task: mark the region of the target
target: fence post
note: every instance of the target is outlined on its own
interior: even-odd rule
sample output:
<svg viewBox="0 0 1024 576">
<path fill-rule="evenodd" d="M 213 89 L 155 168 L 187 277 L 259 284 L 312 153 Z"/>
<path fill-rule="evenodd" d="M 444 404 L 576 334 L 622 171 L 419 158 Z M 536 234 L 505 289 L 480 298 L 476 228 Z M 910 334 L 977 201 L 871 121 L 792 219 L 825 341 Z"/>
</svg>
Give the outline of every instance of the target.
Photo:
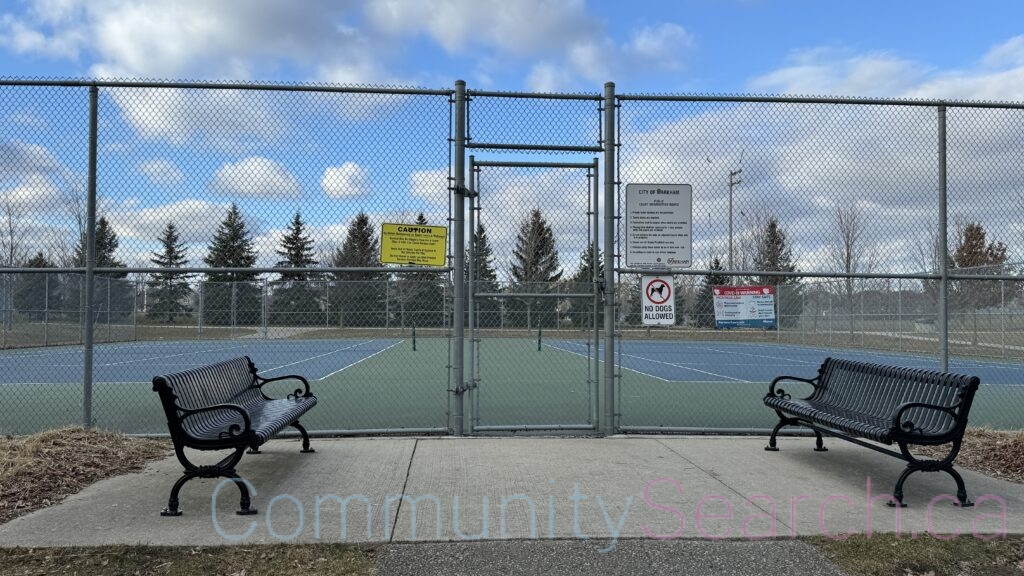
<svg viewBox="0 0 1024 576">
<path fill-rule="evenodd" d="M 132 288 L 133 292 L 133 300 L 131 313 L 132 323 L 132 341 L 138 341 L 137 330 L 137 315 L 138 311 L 137 307 L 138 303 L 138 298 L 139 284 L 135 284 Z"/>
<path fill-rule="evenodd" d="M 603 394 L 598 395 L 599 415 L 603 406 L 603 417 L 600 422 L 599 429 L 605 435 L 613 434 L 616 430 L 615 421 L 616 408 L 614 402 L 616 385 L 614 365 L 615 337 L 615 297 L 614 272 L 616 209 L 616 106 L 615 85 L 612 81 L 605 84 L 603 107 L 604 111 L 604 186 L 605 212 L 604 225 L 605 267 L 604 287 L 605 309 L 605 361 Z"/>
<path fill-rule="evenodd" d="M 85 314 L 83 362 L 83 424 L 86 429 L 91 428 L 93 418 L 92 413 L 93 378 L 94 321 L 93 314 L 94 278 L 96 263 L 95 235 L 96 231 L 96 204 L 98 121 L 98 86 L 92 85 L 89 89 L 89 130 L 86 217 L 86 247 L 85 296 L 84 310 Z"/>
<path fill-rule="evenodd" d="M 1000 279 L 1000 294 L 1001 298 L 1000 309 L 1000 324 L 1001 344 L 1002 358 L 1006 358 L 1006 347 L 1005 334 L 1006 336 L 1005 321 L 1006 312 L 1005 305 L 1005 281 Z"/>
<path fill-rule="evenodd" d="M 464 418 L 468 421 L 468 432 L 472 434 L 476 416 L 475 411 L 475 402 L 477 377 L 476 364 L 477 343 L 476 338 L 476 318 L 474 281 L 476 256 L 475 236 L 476 232 L 476 201 L 478 184 L 476 174 L 475 155 L 470 155 L 468 171 L 468 228 L 469 232 L 468 249 L 469 259 L 465 264 L 466 294 L 469 334 L 469 371 Z M 463 278 L 459 277 L 455 282 L 462 282 Z"/>
<path fill-rule="evenodd" d="M 270 308 L 269 303 L 269 290 L 267 281 L 263 280 L 260 287 L 261 299 L 261 322 L 263 330 L 263 340 L 269 340 L 269 321 L 268 317 Z"/>
<path fill-rule="evenodd" d="M 465 179 L 466 125 L 467 111 L 466 106 L 465 81 L 457 80 L 455 92 L 455 140 L 454 161 L 455 167 L 453 193 L 454 259 L 453 281 L 454 287 L 454 316 L 458 320 L 454 322 L 452 376 L 455 385 L 454 412 L 454 435 L 461 436 L 464 432 L 464 363 L 465 287 L 464 283 L 465 233 L 464 213 L 465 207 Z"/>
<path fill-rule="evenodd" d="M 902 279 L 898 279 L 897 284 L 898 287 L 897 292 L 898 297 L 897 306 L 897 327 L 898 349 L 901 353 L 903 349 L 902 345 L 903 321 L 902 316 Z"/>
<path fill-rule="evenodd" d="M 776 339 L 777 343 L 781 341 L 782 321 L 782 302 L 781 300 L 782 292 L 780 288 L 784 286 L 777 283 L 775 286 L 775 290 L 777 297 L 777 303 L 778 309 L 776 329 Z"/>
<path fill-rule="evenodd" d="M 203 320 L 205 311 L 204 294 L 204 286 L 205 282 L 200 278 L 198 285 L 198 304 L 199 310 L 197 316 L 197 340 L 201 340 L 203 331 Z"/>
<path fill-rule="evenodd" d="M 600 306 L 601 280 L 599 273 L 600 269 L 599 240 L 599 217 L 600 193 L 599 172 L 600 168 L 599 159 L 595 157 L 593 161 L 592 176 L 592 193 L 591 224 L 593 228 L 592 235 L 589 239 L 592 251 L 591 278 L 593 293 L 592 313 L 593 343 L 593 366 L 592 375 L 588 384 L 588 406 L 590 410 L 590 423 L 596 425 L 599 419 L 598 408 L 596 401 L 598 384 L 600 380 L 600 360 L 599 356 L 600 346 Z"/>
<path fill-rule="evenodd" d="M 938 105 L 938 148 L 939 192 L 939 226 L 936 250 L 939 261 L 940 274 L 938 322 L 940 353 L 940 370 L 944 372 L 948 371 L 949 338 L 948 313 L 948 286 L 949 282 L 947 234 L 947 148 L 946 105 Z"/>
<path fill-rule="evenodd" d="M 44 280 L 44 307 L 43 322 L 44 342 L 44 346 L 48 346 L 48 320 L 49 286 L 49 280 L 50 274 L 46 273 Z"/>
</svg>

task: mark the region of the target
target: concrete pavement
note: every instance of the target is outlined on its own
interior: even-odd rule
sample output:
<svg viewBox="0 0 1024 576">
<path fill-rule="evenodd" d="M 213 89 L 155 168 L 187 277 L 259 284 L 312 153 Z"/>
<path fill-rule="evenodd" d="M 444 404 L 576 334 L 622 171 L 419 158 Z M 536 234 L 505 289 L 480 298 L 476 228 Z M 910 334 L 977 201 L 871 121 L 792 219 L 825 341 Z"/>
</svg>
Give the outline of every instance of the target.
<svg viewBox="0 0 1024 576">
<path fill-rule="evenodd" d="M 237 516 L 238 490 L 229 481 L 193 479 L 181 492 L 182 517 L 168 518 L 158 516 L 182 467 L 173 457 L 151 464 L 142 472 L 102 481 L 57 505 L 0 526 L 1 546 L 54 546 L 118 544 L 214 545 L 286 542 L 340 542 L 385 544 L 382 561 L 405 554 L 426 554 L 448 542 L 446 557 L 483 550 L 500 556 L 512 547 L 559 559 L 581 554 L 600 562 L 685 549 L 687 554 L 668 554 L 673 561 L 711 552 L 720 560 L 723 573 L 746 573 L 741 561 L 758 548 L 808 547 L 791 539 L 795 536 L 895 532 L 913 538 L 923 534 L 1024 534 L 1024 486 L 961 470 L 975 508 L 953 506 L 954 481 L 944 473 L 915 473 L 905 485 L 907 509 L 889 508 L 886 497 L 905 463 L 836 439 L 825 439 L 829 452 L 813 452 L 813 438 L 781 437 L 779 452 L 764 452 L 765 437 L 657 437 L 598 438 L 370 438 L 314 439 L 315 454 L 299 454 L 297 441 L 282 438 L 265 445 L 262 454 L 244 456 L 237 470 L 254 487 L 255 516 Z M 806 561 L 822 562 L 809 552 Z M 409 548 L 408 543 L 433 543 Z"/>
</svg>

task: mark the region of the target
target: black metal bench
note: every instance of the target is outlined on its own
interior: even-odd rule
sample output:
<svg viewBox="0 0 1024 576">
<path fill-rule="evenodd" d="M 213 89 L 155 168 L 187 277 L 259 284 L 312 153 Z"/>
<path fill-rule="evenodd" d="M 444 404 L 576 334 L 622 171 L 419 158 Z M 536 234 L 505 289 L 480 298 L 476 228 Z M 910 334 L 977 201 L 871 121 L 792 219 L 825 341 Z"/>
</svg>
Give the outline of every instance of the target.
<svg viewBox="0 0 1024 576">
<path fill-rule="evenodd" d="M 957 483 L 957 498 L 961 506 L 971 506 L 962 477 L 952 466 L 960 449 L 974 395 L 979 385 L 978 377 L 827 358 L 813 379 L 782 376 L 772 381 L 763 403 L 776 411 L 780 420 L 773 430 L 766 450 L 777 451 L 776 438 L 781 428 L 788 425 L 806 426 L 814 431 L 817 451 L 825 451 L 821 433 L 842 438 L 862 446 L 906 460 L 908 464 L 895 484 L 891 506 L 903 506 L 903 484 L 912 473 L 918 471 L 946 471 Z M 941 460 L 920 459 L 909 451 L 908 445 L 938 445 L 951 444 L 950 452 Z M 786 380 L 813 385 L 813 390 L 807 398 L 795 399 L 778 385 Z M 899 446 L 899 452 L 883 447 L 894 443 Z"/>
<path fill-rule="evenodd" d="M 159 393 L 176 455 L 184 467 L 184 474 L 173 486 L 167 508 L 160 513 L 165 516 L 177 516 L 181 514 L 179 507 L 179 492 L 185 483 L 194 478 L 213 478 L 222 477 L 232 479 L 241 492 L 239 514 L 255 514 L 257 510 L 251 507 L 248 487 L 234 469 L 246 449 L 259 454 L 259 447 L 286 426 L 297 428 L 302 436 L 302 452 L 314 452 L 309 446 L 309 435 L 297 419 L 316 404 L 317 398 L 310 391 L 308 380 L 300 376 L 294 375 L 271 378 L 261 378 L 249 357 L 243 357 L 153 378 L 153 390 Z M 232 453 L 214 465 L 196 465 L 189 461 L 184 452 L 186 448 L 204 451 L 234 449 Z M 272 399 L 264 393 L 263 386 L 269 383 L 288 379 L 298 380 L 304 386 L 282 399 Z"/>
</svg>

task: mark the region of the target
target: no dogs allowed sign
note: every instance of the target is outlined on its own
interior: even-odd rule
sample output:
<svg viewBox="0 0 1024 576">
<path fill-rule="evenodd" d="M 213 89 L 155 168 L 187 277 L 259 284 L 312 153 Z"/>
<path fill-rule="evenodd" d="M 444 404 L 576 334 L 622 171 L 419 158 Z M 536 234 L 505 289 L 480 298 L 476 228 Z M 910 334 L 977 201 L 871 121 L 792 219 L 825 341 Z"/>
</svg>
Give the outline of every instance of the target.
<svg viewBox="0 0 1024 576">
<path fill-rule="evenodd" d="M 675 325 L 675 301 L 673 290 L 672 276 L 642 276 L 641 282 L 642 302 L 642 325 Z"/>
</svg>

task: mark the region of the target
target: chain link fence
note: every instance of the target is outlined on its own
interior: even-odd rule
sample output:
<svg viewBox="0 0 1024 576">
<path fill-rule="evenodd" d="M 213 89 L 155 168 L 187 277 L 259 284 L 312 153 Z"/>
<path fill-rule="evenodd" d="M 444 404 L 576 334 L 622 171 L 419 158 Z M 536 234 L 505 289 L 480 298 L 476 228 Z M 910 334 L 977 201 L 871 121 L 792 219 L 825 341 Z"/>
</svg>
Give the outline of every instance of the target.
<svg viewBox="0 0 1024 576">
<path fill-rule="evenodd" d="M 836 99 L 614 94 L 550 94 L 449 90 L 299 85 L 0 80 L 0 351 L 6 370 L 0 381 L 0 432 L 21 433 L 74 422 L 146 434 L 164 432 L 149 380 L 158 374 L 247 353 L 273 376 L 297 371 L 311 377 L 321 404 L 306 424 L 320 433 L 426 433 L 760 431 L 774 424 L 759 400 L 773 374 L 809 375 L 827 354 L 983 374 L 972 422 L 1020 429 L 1024 352 L 1024 231 L 1017 216 L 1024 207 L 1024 106 L 1017 104 Z M 632 183 L 691 185 L 690 268 L 630 268 L 626 264 L 625 186 Z M 769 286 L 774 294 L 774 325 L 767 328 L 718 328 L 713 287 Z M 381 264 L 385 224 L 445 227 L 443 265 Z M 643 323 L 641 275 L 671 274 L 675 324 L 650 326 Z"/>
</svg>

